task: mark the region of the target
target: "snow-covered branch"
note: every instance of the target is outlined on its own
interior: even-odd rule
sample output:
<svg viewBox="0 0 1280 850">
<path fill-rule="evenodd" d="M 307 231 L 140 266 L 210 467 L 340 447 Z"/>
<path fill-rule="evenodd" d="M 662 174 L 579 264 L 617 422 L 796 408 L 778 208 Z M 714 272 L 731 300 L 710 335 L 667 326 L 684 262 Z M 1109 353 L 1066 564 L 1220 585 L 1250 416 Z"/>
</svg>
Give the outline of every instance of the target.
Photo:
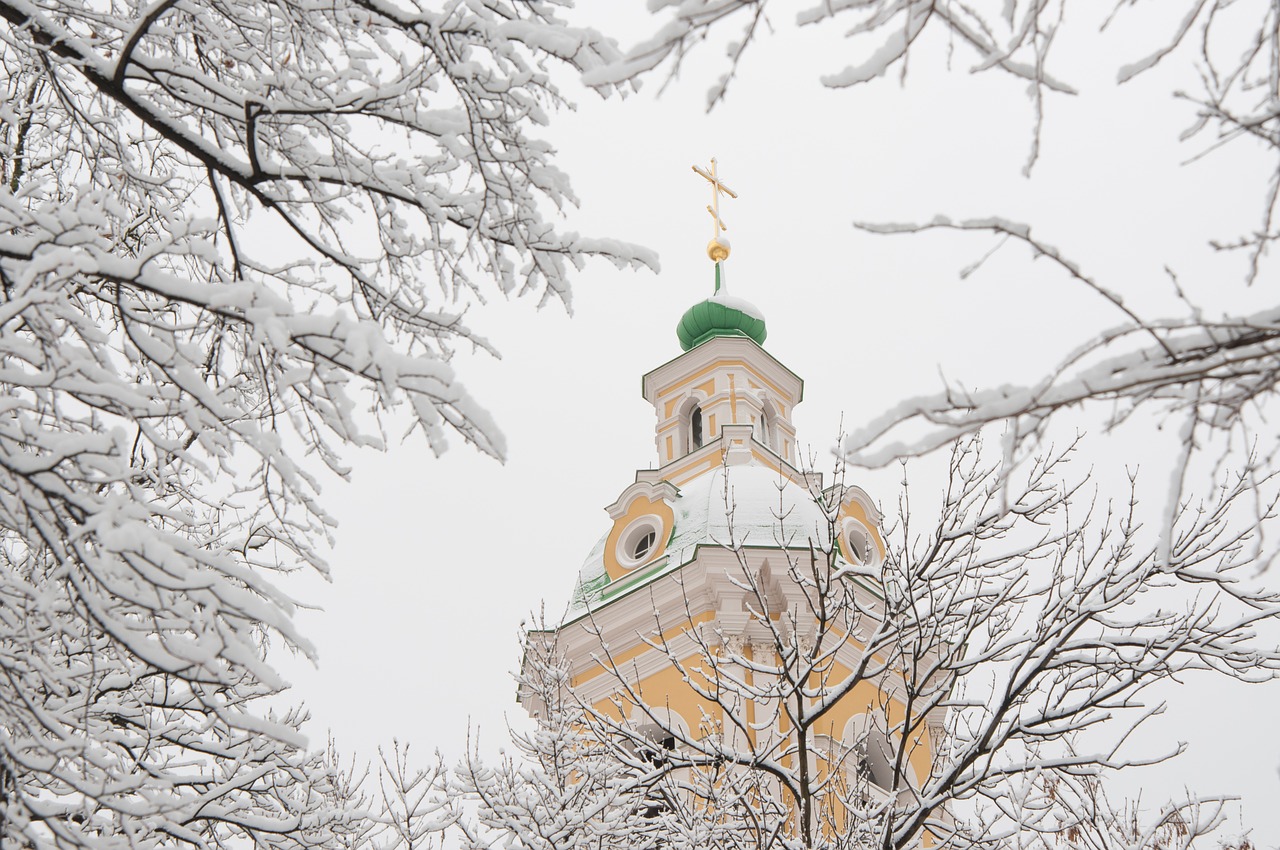
<svg viewBox="0 0 1280 850">
<path fill-rule="evenodd" d="M 1077 444 L 1043 453 L 1014 473 L 986 457 L 975 437 L 952 446 L 947 484 L 935 513 L 903 501 L 882 559 L 858 565 L 845 559 L 835 523 L 844 485 L 814 493 L 833 525 L 806 542 L 781 536 L 773 546 L 743 545 L 734 529 L 733 491 L 725 487 L 729 540 L 720 541 L 735 595 L 693 573 L 667 576 L 679 585 L 681 603 L 673 608 L 665 591 L 651 590 L 651 619 L 638 627 L 604 607 L 579 625 L 540 629 L 527 635 L 521 689 L 543 737 L 527 739 L 542 765 L 566 750 L 565 735 L 614 767 L 617 789 L 643 787 L 646 796 L 612 803 L 644 816 L 616 824 L 618 846 L 644 846 L 657 835 L 667 847 L 742 847 L 1188 847 L 1222 823 L 1222 798 L 1197 795 L 1152 813 L 1109 802 L 1105 779 L 1115 770 L 1162 762 L 1180 750 L 1141 750 L 1132 733 L 1161 711 L 1171 691 L 1156 686 L 1200 677 L 1269 682 L 1280 670 L 1280 652 L 1259 635 L 1280 616 L 1280 596 L 1251 586 L 1247 529 L 1233 525 L 1232 505 L 1250 495 L 1246 478 L 1227 481 L 1211 504 L 1178 512 L 1171 543 L 1141 526 L 1133 498 L 1116 505 L 1094 502 L 1068 472 Z M 557 642 L 583 629 L 593 654 L 570 664 Z M 525 809 L 508 831 L 565 820 Z M 674 709 L 691 701 L 701 708 L 696 723 Z M 779 501 L 779 530 L 787 508 Z"/>
<path fill-rule="evenodd" d="M 0 829 L 0 845 L 65 847 L 252 844 L 263 847 L 337 846 L 358 841 L 362 828 L 324 756 L 308 753 L 298 713 L 274 716 L 262 701 L 285 688 L 265 657 L 268 641 L 312 652 L 290 621 L 294 604 L 274 578 L 296 568 L 328 570 L 319 552 L 332 521 L 319 498 L 322 473 L 346 474 L 343 447 L 383 444 L 381 414 L 400 405 L 436 452 L 454 435 L 500 458 L 504 439 L 484 409 L 460 385 L 448 361 L 457 346 L 494 347 L 461 320 L 469 304 L 506 293 L 569 303 L 569 276 L 592 256 L 631 266 L 657 266 L 652 254 L 625 244 L 561 231 L 547 214 L 577 201 L 537 132 L 563 100 L 548 76 L 552 64 L 586 70 L 617 57 L 607 39 L 561 22 L 552 3 L 237 2 L 80 3 L 0 1 L 0 398 Z"/>
</svg>

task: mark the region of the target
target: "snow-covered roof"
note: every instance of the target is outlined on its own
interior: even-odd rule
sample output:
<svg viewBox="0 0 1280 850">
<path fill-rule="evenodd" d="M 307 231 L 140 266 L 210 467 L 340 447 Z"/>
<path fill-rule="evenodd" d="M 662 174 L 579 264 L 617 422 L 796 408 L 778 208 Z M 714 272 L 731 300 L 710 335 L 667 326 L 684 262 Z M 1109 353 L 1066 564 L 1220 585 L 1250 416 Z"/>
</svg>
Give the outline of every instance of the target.
<svg viewBox="0 0 1280 850">
<path fill-rule="evenodd" d="M 723 290 L 712 295 L 710 299 L 729 308 L 738 311 L 751 318 L 764 322 L 765 318 L 762 311 L 752 303 L 744 299 L 731 296 Z"/>
<path fill-rule="evenodd" d="M 827 518 L 806 487 L 755 460 L 748 464 L 718 467 L 681 487 L 677 496 L 667 502 L 674 512 L 674 528 L 668 545 L 660 560 L 666 563 L 639 582 L 628 582 L 628 593 L 676 570 L 694 559 L 698 546 L 737 543 L 750 547 L 807 547 L 811 541 L 824 546 L 830 533 Z M 570 623 L 590 610 L 613 601 L 607 593 L 612 583 L 603 563 L 606 538 L 602 537 L 588 556 L 579 573 L 564 623 Z M 633 572 L 643 575 L 648 565 L 642 565 Z"/>
<path fill-rule="evenodd" d="M 683 314 L 677 326 L 677 336 L 683 350 L 687 351 L 712 338 L 728 336 L 748 337 L 761 346 L 767 337 L 767 327 L 762 312 L 750 302 L 729 296 L 726 290 L 717 289 L 716 293 L 692 306 Z"/>
</svg>

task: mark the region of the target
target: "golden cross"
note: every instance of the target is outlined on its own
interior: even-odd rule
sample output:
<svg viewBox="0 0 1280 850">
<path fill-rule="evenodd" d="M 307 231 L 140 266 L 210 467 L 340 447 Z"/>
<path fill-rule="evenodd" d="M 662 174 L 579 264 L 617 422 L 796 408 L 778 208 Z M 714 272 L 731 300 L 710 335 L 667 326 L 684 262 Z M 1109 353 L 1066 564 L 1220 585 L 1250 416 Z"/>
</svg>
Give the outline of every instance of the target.
<svg viewBox="0 0 1280 850">
<path fill-rule="evenodd" d="M 719 215 L 719 199 L 721 192 L 736 200 L 737 196 L 726 184 L 719 180 L 717 173 L 717 162 L 714 156 L 711 160 L 711 167 L 709 172 L 695 165 L 691 167 L 697 174 L 711 183 L 713 190 L 713 205 L 708 205 L 707 210 L 713 218 L 713 242 L 718 241 L 719 233 L 727 229 Z"/>
</svg>

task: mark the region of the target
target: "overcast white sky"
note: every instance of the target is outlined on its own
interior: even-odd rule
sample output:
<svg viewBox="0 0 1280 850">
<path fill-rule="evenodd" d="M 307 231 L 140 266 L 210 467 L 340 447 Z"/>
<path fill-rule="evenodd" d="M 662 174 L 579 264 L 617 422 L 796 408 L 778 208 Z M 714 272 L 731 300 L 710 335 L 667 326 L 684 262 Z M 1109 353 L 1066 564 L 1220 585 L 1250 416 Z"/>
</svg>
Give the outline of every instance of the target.
<svg viewBox="0 0 1280 850">
<path fill-rule="evenodd" d="M 1022 86 L 998 76 L 966 74 L 971 57 L 957 45 L 948 71 L 945 46 L 925 43 L 913 55 L 905 87 L 896 78 L 853 90 L 825 91 L 816 79 L 848 62 L 838 28 L 797 33 L 786 20 L 749 55 L 726 103 L 707 116 L 702 95 L 720 69 L 711 46 L 660 99 L 653 79 L 638 96 L 604 101 L 579 91 L 577 112 L 558 115 L 549 133 L 583 203 L 569 218 L 576 230 L 645 244 L 662 256 L 658 276 L 594 265 L 577 277 L 572 315 L 522 299 L 474 307 L 469 320 L 502 350 L 503 360 L 460 354 L 457 365 L 467 387 L 493 412 L 508 438 L 509 458 L 503 466 L 460 444 L 439 460 L 413 439 L 385 454 L 354 454 L 354 483 L 331 482 L 324 495 L 340 520 L 332 585 L 305 584 L 297 591 L 324 609 L 299 617 L 321 652 L 319 668 L 290 665 L 289 674 L 315 716 L 310 733 L 319 742 L 330 727 L 343 748 L 369 755 L 393 738 L 457 756 L 471 722 L 493 749 L 506 740 L 505 722 L 522 720 L 510 674 L 517 663 L 519 625 L 545 601 L 550 616 L 561 613 L 582 560 L 609 525 L 603 507 L 655 460 L 653 413 L 640 396 L 640 375 L 680 353 L 673 328 L 684 309 L 711 292 L 706 184 L 689 169 L 716 155 L 723 179 L 740 195 L 721 206 L 734 248 L 730 263 L 732 292 L 757 304 L 769 321 L 766 348 L 807 382 L 795 423 L 825 469 L 841 419 L 854 426 L 908 395 L 939 390 L 942 374 L 976 387 L 1033 380 L 1094 331 L 1122 322 L 1112 306 L 1010 245 L 966 281 L 957 273 L 992 247 L 982 236 L 876 237 L 854 230 L 852 221 L 906 221 L 998 215 L 1033 222 L 1039 235 L 1124 292 L 1129 305 L 1151 316 L 1174 309 L 1165 265 L 1211 310 L 1240 278 L 1240 266 L 1211 254 L 1205 239 L 1245 232 L 1257 218 L 1259 162 L 1239 148 L 1181 167 L 1200 147 L 1175 142 L 1191 116 L 1167 94 L 1177 82 L 1163 70 L 1117 89 L 1114 69 L 1148 53 L 1161 29 L 1145 18 L 1099 35 L 1086 21 L 1066 33 L 1056 48 L 1081 95 L 1048 102 L 1042 158 L 1029 181 L 1020 174 L 1029 149 L 1032 113 Z M 1193 743 L 1187 758 L 1133 783 L 1153 805 L 1182 787 L 1244 796 L 1256 842 L 1280 844 L 1276 687 L 1199 691 L 1191 681 L 1141 745 L 1154 749 L 1181 738 Z M 1130 464 L 1159 481 L 1160 444 L 1094 436 L 1089 461 L 1105 477 Z M 890 511 L 898 495 L 899 472 L 862 473 L 857 479 Z M 600 25 L 624 37 L 646 18 L 618 19 L 614 3 L 599 2 Z M 1267 279 L 1245 298 L 1275 298 Z"/>
</svg>

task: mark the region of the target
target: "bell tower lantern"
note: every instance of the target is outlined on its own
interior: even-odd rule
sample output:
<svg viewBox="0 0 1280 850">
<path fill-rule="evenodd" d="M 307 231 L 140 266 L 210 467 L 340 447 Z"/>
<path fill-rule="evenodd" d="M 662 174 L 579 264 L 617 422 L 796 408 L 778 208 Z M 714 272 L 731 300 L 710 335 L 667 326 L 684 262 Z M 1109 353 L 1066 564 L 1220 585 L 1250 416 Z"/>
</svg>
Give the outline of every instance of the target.
<svg viewBox="0 0 1280 850">
<path fill-rule="evenodd" d="M 725 263 L 730 254 L 730 244 L 723 234 L 725 227 L 719 215 L 720 196 L 737 197 L 718 177 L 714 157 L 708 171 L 696 166 L 692 169 L 712 185 L 713 203 L 706 208 L 713 218 L 713 237 L 706 249 L 715 266 L 714 294 L 686 310 L 675 329 L 684 354 L 643 376 L 643 395 L 654 407 L 657 421 L 656 442 L 659 464 L 664 466 L 696 452 L 706 444 L 719 439 L 727 426 L 743 426 L 756 443 L 786 462 L 795 465 L 795 430 L 791 418 L 793 407 L 802 400 L 803 381 L 761 348 L 767 336 L 766 322 L 756 306 L 728 294 Z"/>
<path fill-rule="evenodd" d="M 791 412 L 802 399 L 803 381 L 764 350 L 752 337 L 725 332 L 710 338 L 644 376 L 643 390 L 646 400 L 654 406 L 657 421 L 656 438 L 659 464 L 665 466 L 720 438 L 726 426 L 749 426 L 754 441 L 794 467 L 796 438 Z M 728 301 L 717 294 L 690 309 L 690 313 L 708 304 L 719 307 Z M 740 313 L 740 308 L 722 308 L 727 312 Z"/>
</svg>

